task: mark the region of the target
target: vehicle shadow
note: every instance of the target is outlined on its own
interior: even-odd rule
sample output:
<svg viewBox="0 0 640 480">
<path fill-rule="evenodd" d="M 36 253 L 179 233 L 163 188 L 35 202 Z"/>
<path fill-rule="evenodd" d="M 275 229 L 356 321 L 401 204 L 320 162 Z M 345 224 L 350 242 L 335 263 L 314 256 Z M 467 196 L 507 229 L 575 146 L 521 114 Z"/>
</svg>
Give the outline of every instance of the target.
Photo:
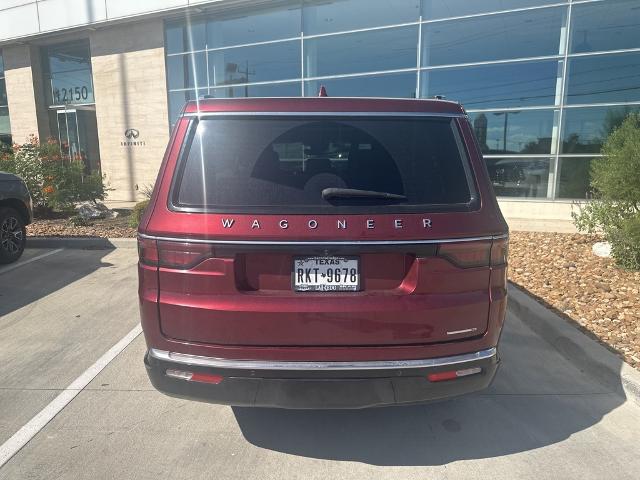
<svg viewBox="0 0 640 480">
<path fill-rule="evenodd" d="M 63 250 L 30 262 L 31 258 L 54 251 L 53 249 L 41 249 L 33 250 L 27 249 L 24 256 L 18 262 L 0 267 L 0 320 L 4 316 L 51 294 L 89 275 L 99 269 L 113 266 L 102 259 L 112 251 L 108 249 L 85 250 L 73 249 Z M 8 326 L 7 322 L 0 322 L 0 331 Z"/>
<path fill-rule="evenodd" d="M 619 377 L 603 383 L 587 373 L 588 368 L 573 363 L 551 345 L 538 336 L 513 315 L 509 315 L 501 343 L 502 365 L 491 387 L 483 392 L 428 405 L 351 410 L 317 411 L 245 408 L 233 408 L 235 417 L 246 440 L 259 447 L 285 453 L 320 459 L 354 461 L 381 466 L 425 466 L 442 465 L 458 460 L 496 457 L 530 450 L 554 444 L 594 425 L 626 400 Z"/>
</svg>

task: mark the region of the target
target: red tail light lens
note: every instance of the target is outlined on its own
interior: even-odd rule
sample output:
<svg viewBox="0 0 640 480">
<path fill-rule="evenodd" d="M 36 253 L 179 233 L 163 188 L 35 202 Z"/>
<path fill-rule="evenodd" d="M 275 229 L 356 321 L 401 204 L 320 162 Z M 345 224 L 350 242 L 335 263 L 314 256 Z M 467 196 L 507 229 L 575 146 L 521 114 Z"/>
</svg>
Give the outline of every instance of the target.
<svg viewBox="0 0 640 480">
<path fill-rule="evenodd" d="M 212 246 L 207 244 L 185 242 L 157 241 L 158 251 L 158 264 L 160 267 L 176 269 L 188 269 L 192 268 L 208 258 L 214 256 L 214 251 Z"/>
<path fill-rule="evenodd" d="M 500 239 L 494 239 L 491 249 L 491 265 L 493 266 L 506 265 L 508 256 L 508 238 L 504 238 Z"/>
<path fill-rule="evenodd" d="M 138 238 L 138 250 L 140 262 L 146 265 L 175 269 L 190 269 L 197 265 L 206 259 L 214 256 L 214 251 L 211 245 L 197 243 L 165 241 L 158 241 L 150 239 Z"/>
<path fill-rule="evenodd" d="M 474 241 L 472 242 L 446 243 L 440 245 L 438 251 L 438 256 L 445 258 L 455 265 L 464 268 L 471 268 L 476 267 L 489 266 L 491 251 L 491 241 Z"/>
<path fill-rule="evenodd" d="M 465 268 L 497 266 L 504 265 L 507 263 L 508 247 L 508 238 L 501 238 L 490 241 L 457 242 L 441 244 L 438 249 L 438 256 L 445 258 L 458 267 Z"/>
<path fill-rule="evenodd" d="M 139 258 L 140 262 L 147 265 L 156 266 L 158 265 L 158 251 L 156 241 L 154 240 L 142 238 L 138 238 L 138 250 Z"/>
</svg>

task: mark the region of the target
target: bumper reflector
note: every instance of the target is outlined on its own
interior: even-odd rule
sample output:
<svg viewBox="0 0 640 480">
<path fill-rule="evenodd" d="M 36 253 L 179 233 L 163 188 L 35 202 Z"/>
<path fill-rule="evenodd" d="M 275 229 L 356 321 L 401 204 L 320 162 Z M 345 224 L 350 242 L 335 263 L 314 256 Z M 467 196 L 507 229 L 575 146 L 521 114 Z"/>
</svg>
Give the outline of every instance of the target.
<svg viewBox="0 0 640 480">
<path fill-rule="evenodd" d="M 427 379 L 432 382 L 437 382 L 451 380 L 461 377 L 463 377 L 480 373 L 483 370 L 479 367 L 465 369 L 440 372 L 428 374 Z"/>
<path fill-rule="evenodd" d="M 219 375 L 208 374 L 193 372 L 171 369 L 166 369 L 166 376 L 177 379 L 188 381 L 204 383 L 217 384 L 215 385 L 222 383 L 223 377 Z"/>
</svg>

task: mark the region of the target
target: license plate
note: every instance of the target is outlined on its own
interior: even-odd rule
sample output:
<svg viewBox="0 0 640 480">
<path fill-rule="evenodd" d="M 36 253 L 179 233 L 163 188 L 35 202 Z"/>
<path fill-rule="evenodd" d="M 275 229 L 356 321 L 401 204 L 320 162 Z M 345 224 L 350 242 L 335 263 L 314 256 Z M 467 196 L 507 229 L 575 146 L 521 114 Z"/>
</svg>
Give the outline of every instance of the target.
<svg viewBox="0 0 640 480">
<path fill-rule="evenodd" d="M 293 287 L 295 291 L 309 292 L 354 291 L 358 291 L 360 286 L 359 262 L 358 257 L 318 256 L 314 257 L 294 257 L 292 273 Z"/>
</svg>

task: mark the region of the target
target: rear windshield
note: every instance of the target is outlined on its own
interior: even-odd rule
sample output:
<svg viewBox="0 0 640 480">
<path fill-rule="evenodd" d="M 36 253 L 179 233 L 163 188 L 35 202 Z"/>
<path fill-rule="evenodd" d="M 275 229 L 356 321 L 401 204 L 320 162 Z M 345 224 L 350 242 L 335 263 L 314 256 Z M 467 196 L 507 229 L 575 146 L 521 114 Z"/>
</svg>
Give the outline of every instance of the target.
<svg viewBox="0 0 640 480">
<path fill-rule="evenodd" d="M 431 117 L 263 117 L 227 117 L 194 120 L 174 182 L 172 197 L 173 207 L 178 209 L 235 212 L 333 211 L 383 211 L 423 210 L 427 207 L 439 206 L 468 208 L 474 199 L 470 170 L 455 123 L 451 118 Z"/>
</svg>

